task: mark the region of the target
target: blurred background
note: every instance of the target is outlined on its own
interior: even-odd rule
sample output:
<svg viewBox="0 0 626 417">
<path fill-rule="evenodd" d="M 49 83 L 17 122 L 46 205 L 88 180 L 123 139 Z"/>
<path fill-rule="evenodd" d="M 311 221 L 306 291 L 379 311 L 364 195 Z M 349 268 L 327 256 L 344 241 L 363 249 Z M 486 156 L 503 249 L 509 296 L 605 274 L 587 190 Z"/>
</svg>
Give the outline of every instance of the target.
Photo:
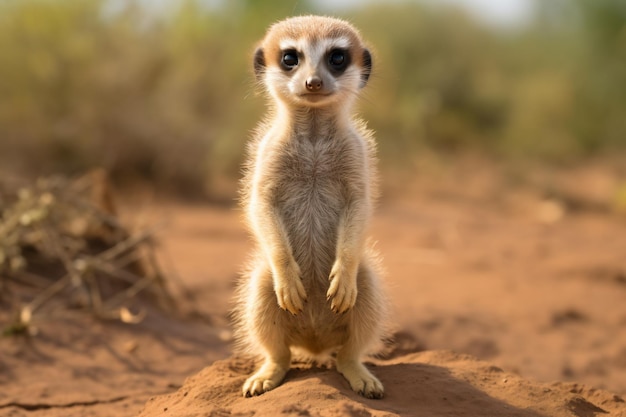
<svg viewBox="0 0 626 417">
<path fill-rule="evenodd" d="M 465 155 L 478 155 L 485 160 L 517 164 L 573 165 L 593 159 L 616 161 L 626 153 L 626 3 L 621 0 L 512 0 L 492 2 L 482 0 L 350 1 L 313 0 L 262 2 L 247 0 L 70 0 L 0 0 L 0 174 L 30 178 L 55 173 L 76 175 L 96 166 L 107 169 L 116 185 L 149 184 L 175 196 L 229 201 L 235 196 L 246 140 L 264 112 L 264 99 L 255 86 L 251 70 L 251 52 L 269 24 L 289 15 L 311 13 L 332 14 L 351 20 L 375 48 L 375 74 L 360 104 L 361 115 L 377 133 L 382 169 L 411 171 L 428 159 L 446 165 Z"/>
<path fill-rule="evenodd" d="M 357 26 L 374 51 L 374 71 L 358 105 L 359 114 L 377 134 L 383 197 L 372 222 L 372 233 L 384 258 L 399 352 L 450 349 L 487 360 L 504 369 L 545 381 L 575 381 L 626 395 L 626 0 L 309 0 L 264 2 L 245 0 L 0 0 L 0 322 L 6 336 L 43 329 L 36 354 L 24 355 L 16 343 L 9 372 L 0 372 L 0 385 L 27 404 L 92 403 L 93 397 L 72 397 L 102 391 L 101 381 L 110 385 L 108 399 L 135 390 L 124 373 L 142 373 L 145 395 L 115 404 L 141 407 L 151 396 L 165 392 L 207 364 L 231 354 L 230 311 L 234 285 L 251 245 L 236 208 L 238 181 L 249 135 L 265 113 L 265 99 L 253 80 L 252 53 L 269 25 L 290 15 L 317 13 L 345 17 Z M 83 261 L 114 245 L 127 245 L 136 228 L 152 254 L 150 231 L 159 231 L 159 255 L 145 267 L 118 271 L 120 286 L 108 272 L 95 276 Z M 134 295 L 148 282 L 156 283 L 154 294 L 170 294 L 185 318 L 150 313 L 139 327 L 109 327 L 78 317 L 66 322 L 63 308 L 90 307 L 98 316 L 136 323 L 147 304 Z M 118 364 L 105 379 L 103 363 Z M 128 288 L 128 272 L 141 276 Z M 110 226 L 118 207 L 123 221 Z M 57 393 L 38 388 L 52 381 Z M 0 337 L 0 352 L 13 341 Z M 82 180 L 60 182 L 56 174 Z M 145 223 L 161 225 L 141 231 Z M 70 410 L 52 404 L 64 415 Z M 575 385 L 566 392 L 583 392 Z M 100 338 L 119 348 L 111 350 Z"/>
</svg>

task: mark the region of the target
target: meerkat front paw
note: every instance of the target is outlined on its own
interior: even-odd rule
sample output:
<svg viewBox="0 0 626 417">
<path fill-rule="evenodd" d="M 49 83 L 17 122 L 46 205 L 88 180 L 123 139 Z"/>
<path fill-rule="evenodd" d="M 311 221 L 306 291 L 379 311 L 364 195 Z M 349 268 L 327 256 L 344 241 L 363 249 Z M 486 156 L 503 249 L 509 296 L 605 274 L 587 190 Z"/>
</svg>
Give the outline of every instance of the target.
<svg viewBox="0 0 626 417">
<path fill-rule="evenodd" d="M 306 290 L 305 289 L 300 276 L 300 270 L 296 262 L 293 261 L 288 268 L 280 272 L 276 272 L 274 278 L 274 288 L 279 306 L 284 310 L 286 310 L 295 315 L 302 311 L 307 298 Z"/>
<path fill-rule="evenodd" d="M 335 313 L 343 313 L 349 310 L 355 305 L 357 294 L 357 287 L 356 278 L 357 272 L 356 268 L 347 268 L 341 261 L 337 260 L 334 265 L 329 276 L 330 284 L 327 294 L 327 299 L 332 299 L 331 308 Z"/>
</svg>

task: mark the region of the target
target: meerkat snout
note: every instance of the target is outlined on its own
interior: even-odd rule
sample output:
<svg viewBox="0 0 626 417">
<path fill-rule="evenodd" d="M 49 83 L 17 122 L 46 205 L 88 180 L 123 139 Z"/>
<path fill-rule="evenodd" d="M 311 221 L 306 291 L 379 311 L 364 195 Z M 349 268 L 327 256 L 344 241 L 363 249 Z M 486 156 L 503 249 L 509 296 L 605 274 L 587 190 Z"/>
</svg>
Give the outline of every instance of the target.
<svg viewBox="0 0 626 417">
<path fill-rule="evenodd" d="M 312 91 L 310 92 L 315 92 L 319 91 L 322 87 L 323 83 L 322 84 L 322 79 L 317 76 L 312 76 L 308 78 L 307 79 L 305 83 L 307 90 Z"/>
</svg>

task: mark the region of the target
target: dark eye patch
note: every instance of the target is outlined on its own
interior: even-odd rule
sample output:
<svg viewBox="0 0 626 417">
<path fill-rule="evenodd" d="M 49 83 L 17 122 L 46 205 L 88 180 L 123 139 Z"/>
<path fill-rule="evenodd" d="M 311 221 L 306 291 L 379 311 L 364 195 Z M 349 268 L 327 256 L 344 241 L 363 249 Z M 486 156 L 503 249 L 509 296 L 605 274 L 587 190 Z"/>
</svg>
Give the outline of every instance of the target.
<svg viewBox="0 0 626 417">
<path fill-rule="evenodd" d="M 297 51 L 291 49 L 282 51 L 281 59 L 280 63 L 282 68 L 287 71 L 291 70 L 298 65 L 299 59 Z"/>
<path fill-rule="evenodd" d="M 328 66 L 331 71 L 335 73 L 341 73 L 345 71 L 347 67 L 350 63 L 350 56 L 348 51 L 344 49 L 337 48 L 330 51 L 327 56 L 327 60 Z"/>
</svg>

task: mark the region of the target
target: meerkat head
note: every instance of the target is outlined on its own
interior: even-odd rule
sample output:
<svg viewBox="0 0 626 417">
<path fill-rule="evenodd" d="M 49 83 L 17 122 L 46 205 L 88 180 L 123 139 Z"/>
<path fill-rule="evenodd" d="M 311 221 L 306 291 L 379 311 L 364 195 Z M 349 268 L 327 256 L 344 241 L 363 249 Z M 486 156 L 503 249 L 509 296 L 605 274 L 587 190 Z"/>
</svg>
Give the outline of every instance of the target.
<svg viewBox="0 0 626 417">
<path fill-rule="evenodd" d="M 343 104 L 358 94 L 359 89 L 365 86 L 370 76 L 372 65 L 371 54 L 364 44 L 358 31 L 350 24 L 340 19 L 317 16 L 301 16 L 287 19 L 271 26 L 254 55 L 254 69 L 257 80 L 261 82 L 273 97 L 289 104 L 310 107 L 324 107 L 339 103 Z"/>
</svg>

